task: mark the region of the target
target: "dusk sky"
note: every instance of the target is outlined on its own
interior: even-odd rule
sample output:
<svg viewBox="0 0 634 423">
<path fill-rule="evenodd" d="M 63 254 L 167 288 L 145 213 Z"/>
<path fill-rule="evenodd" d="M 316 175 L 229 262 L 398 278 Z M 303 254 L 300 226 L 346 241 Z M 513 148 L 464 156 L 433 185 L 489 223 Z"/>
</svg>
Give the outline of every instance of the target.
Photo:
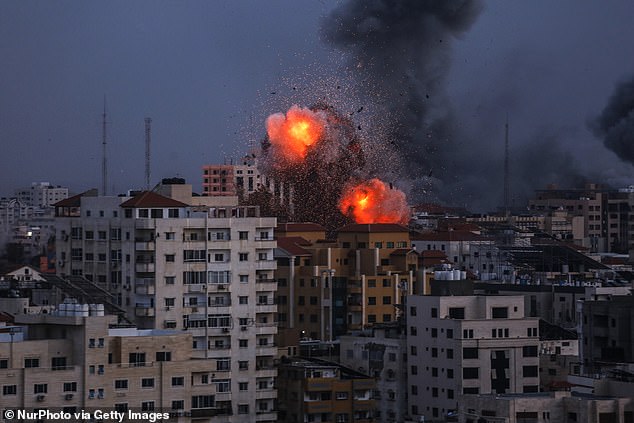
<svg viewBox="0 0 634 423">
<path fill-rule="evenodd" d="M 0 196 L 12 195 L 13 189 L 41 180 L 69 187 L 74 192 L 101 186 L 101 116 L 105 94 L 108 114 L 109 191 L 117 193 L 144 186 L 144 117 L 152 117 L 152 183 L 164 177 L 182 176 L 200 192 L 201 166 L 238 157 L 265 135 L 264 121 L 269 114 L 285 110 L 300 97 L 310 104 L 323 94 L 339 108 L 352 110 L 363 104 L 372 113 L 372 103 L 360 104 L 335 90 L 344 81 L 343 68 L 355 59 L 322 38 L 324 20 L 342 2 L 326 1 L 54 1 L 0 1 Z M 601 113 L 618 83 L 634 76 L 634 2 L 628 0 L 592 1 L 499 1 L 487 1 L 471 27 L 458 39 L 448 41 L 451 67 L 443 83 L 460 137 L 451 147 L 469 151 L 474 161 L 483 158 L 491 165 L 473 169 L 476 179 L 498 181 L 498 186 L 479 188 L 498 193 L 506 114 L 511 125 L 512 165 L 516 179 L 531 179 L 521 162 L 542 162 L 538 153 L 565 161 L 543 171 L 535 180 L 565 183 L 568 179 L 558 179 L 557 168 L 616 185 L 634 184 L 634 169 L 604 147 L 588 126 Z M 471 198 L 482 194 L 463 191 L 476 189 L 467 183 L 460 192 Z M 481 176 L 490 168 L 493 178 Z M 455 171 L 466 176 L 468 168 Z"/>
</svg>

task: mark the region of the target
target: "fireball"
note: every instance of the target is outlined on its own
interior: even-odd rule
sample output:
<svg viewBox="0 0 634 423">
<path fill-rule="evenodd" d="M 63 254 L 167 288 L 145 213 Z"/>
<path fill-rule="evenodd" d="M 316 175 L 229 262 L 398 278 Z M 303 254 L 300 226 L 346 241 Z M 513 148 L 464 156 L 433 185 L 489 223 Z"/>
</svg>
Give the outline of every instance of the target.
<svg viewBox="0 0 634 423">
<path fill-rule="evenodd" d="M 269 141 L 278 154 L 288 161 L 293 162 L 300 162 L 305 159 L 310 148 L 320 141 L 324 132 L 326 124 L 326 120 L 321 112 L 315 112 L 309 109 L 293 105 L 286 114 L 278 113 L 271 115 L 267 118 L 266 124 Z"/>
<path fill-rule="evenodd" d="M 403 192 L 397 189 L 393 189 L 379 179 L 374 178 L 368 181 L 365 181 L 353 186 L 349 186 L 343 191 L 339 206 L 342 213 L 350 216 L 354 219 L 356 223 L 366 224 L 375 223 L 390 223 L 407 224 L 409 220 L 410 214 L 405 195 Z"/>
</svg>

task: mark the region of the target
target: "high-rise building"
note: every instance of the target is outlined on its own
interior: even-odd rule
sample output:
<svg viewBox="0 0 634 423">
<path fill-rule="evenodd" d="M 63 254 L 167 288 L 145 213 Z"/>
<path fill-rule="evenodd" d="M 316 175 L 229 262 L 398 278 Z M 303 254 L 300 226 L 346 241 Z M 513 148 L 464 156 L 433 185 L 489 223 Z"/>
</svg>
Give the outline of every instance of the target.
<svg viewBox="0 0 634 423">
<path fill-rule="evenodd" d="M 30 206 L 40 208 L 50 207 L 57 202 L 68 198 L 69 194 L 69 189 L 65 187 L 51 185 L 49 182 L 33 182 L 30 187 L 17 189 L 15 190 L 14 194 L 17 199 L 24 202 Z"/>
<path fill-rule="evenodd" d="M 192 336 L 193 357 L 208 359 L 210 368 L 217 370 L 211 380 L 227 380 L 234 409 L 232 421 L 274 421 L 275 390 L 255 394 L 256 386 L 252 382 L 246 390 L 242 384 L 249 379 L 272 385 L 276 374 L 274 363 L 277 351 L 273 341 L 277 331 L 275 296 L 277 287 L 273 280 L 276 263 L 273 257 L 275 218 L 260 217 L 257 207 L 209 205 L 204 197 L 191 197 L 191 186 L 178 185 L 174 195 L 178 200 L 152 192 L 143 192 L 131 197 L 98 197 L 93 193 L 72 197 L 56 204 L 58 275 L 85 278 L 112 294 L 114 300 L 141 329 L 176 329 L 185 331 Z M 251 403 L 248 414 L 238 405 Z M 188 190 L 189 200 L 182 192 Z"/>
</svg>

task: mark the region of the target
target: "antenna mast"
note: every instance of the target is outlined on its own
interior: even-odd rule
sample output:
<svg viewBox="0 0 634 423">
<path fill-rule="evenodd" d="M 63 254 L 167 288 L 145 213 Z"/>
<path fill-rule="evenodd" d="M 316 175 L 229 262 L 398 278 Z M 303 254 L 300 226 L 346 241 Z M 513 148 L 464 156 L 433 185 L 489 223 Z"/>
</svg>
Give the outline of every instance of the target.
<svg viewBox="0 0 634 423">
<path fill-rule="evenodd" d="M 107 129 L 106 131 L 107 124 L 106 117 L 107 119 L 106 108 L 106 98 L 104 94 L 104 105 L 102 117 L 102 194 L 103 196 L 107 195 L 107 156 L 106 152 L 107 134 Z"/>
<path fill-rule="evenodd" d="M 509 175 L 509 131 L 508 114 L 507 114 L 505 126 L 505 145 L 504 168 L 504 206 L 505 214 L 508 218 L 510 211 L 509 209 L 510 205 L 510 198 Z"/>
<path fill-rule="evenodd" d="M 151 176 L 150 160 L 151 156 L 150 155 L 151 133 L 151 125 L 152 119 L 146 116 L 145 121 L 145 174 L 146 190 L 150 190 L 150 174 Z"/>
</svg>

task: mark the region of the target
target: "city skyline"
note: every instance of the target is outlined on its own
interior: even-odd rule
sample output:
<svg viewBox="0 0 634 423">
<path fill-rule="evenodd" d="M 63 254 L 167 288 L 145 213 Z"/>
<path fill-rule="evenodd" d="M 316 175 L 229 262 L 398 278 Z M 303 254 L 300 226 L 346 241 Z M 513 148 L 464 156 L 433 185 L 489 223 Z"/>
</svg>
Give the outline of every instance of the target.
<svg viewBox="0 0 634 423">
<path fill-rule="evenodd" d="M 264 121 L 269 114 L 283 111 L 294 102 L 314 103 L 323 96 L 343 113 L 365 106 L 365 111 L 352 118 L 369 132 L 385 133 L 367 122 L 382 109 L 346 84 L 343 95 L 337 92 L 337 85 L 349 81 L 346 66 L 355 55 L 324 40 L 324 27 L 337 6 L 336 2 L 239 2 L 230 6 L 192 1 L 185 6 L 166 2 L 153 3 L 85 4 L 70 1 L 65 3 L 11 2 L 0 5 L 2 36 L 0 51 L 8 64 L 0 70 L 0 86 L 5 94 L 0 102 L 0 135 L 3 147 L 1 196 L 12 195 L 14 189 L 40 180 L 71 187 L 76 192 L 101 185 L 101 115 L 105 95 L 108 113 L 109 192 L 144 186 L 144 117 L 152 117 L 152 183 L 164 177 L 180 176 L 199 188 L 201 166 L 238 157 L 265 135 Z M 458 131 L 451 148 L 468 153 L 480 151 L 480 164 L 472 167 L 462 156 L 446 166 L 464 179 L 457 183 L 447 176 L 430 182 L 430 191 L 449 191 L 456 202 L 471 203 L 479 195 L 501 203 L 502 187 L 500 181 L 504 120 L 508 112 L 511 128 L 511 172 L 517 194 L 523 189 L 518 180 L 530 179 L 520 162 L 548 161 L 533 183 L 574 181 L 580 174 L 617 185 L 627 184 L 631 168 L 606 149 L 587 124 L 602 112 L 615 87 L 634 72 L 634 59 L 626 51 L 634 32 L 629 23 L 634 5 L 616 1 L 606 6 L 589 2 L 537 3 L 484 2 L 472 25 L 450 43 L 450 67 L 438 95 L 446 97 Z M 390 126 L 399 120 L 388 116 L 377 121 L 379 126 Z M 421 166 L 420 173 L 438 175 L 442 171 Z M 410 184 L 399 174 L 395 183 Z M 481 183 L 486 194 L 474 192 Z M 490 176 L 483 178 L 482 169 L 488 169 Z"/>
</svg>

